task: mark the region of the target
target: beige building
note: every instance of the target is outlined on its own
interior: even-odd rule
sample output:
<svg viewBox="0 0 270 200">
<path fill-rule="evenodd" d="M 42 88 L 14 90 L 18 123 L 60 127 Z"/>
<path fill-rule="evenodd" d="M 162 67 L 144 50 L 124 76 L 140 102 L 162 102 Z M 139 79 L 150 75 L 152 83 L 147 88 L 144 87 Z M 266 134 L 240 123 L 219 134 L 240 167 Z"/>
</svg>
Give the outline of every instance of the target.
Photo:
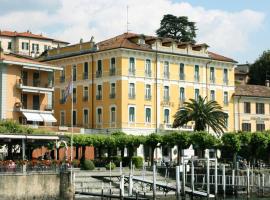
<svg viewBox="0 0 270 200">
<path fill-rule="evenodd" d="M 0 31 L 0 41 L 1 47 L 5 53 L 13 53 L 27 56 L 36 57 L 43 53 L 46 50 L 52 49 L 54 48 L 67 46 L 70 43 L 62 41 L 61 41 L 43 36 L 42 34 L 34 34 L 29 31 L 25 32 Z"/>
<path fill-rule="evenodd" d="M 249 69 L 250 65 L 248 64 L 239 64 L 241 65 L 237 65 L 237 66 L 234 71 L 235 71 L 235 83 L 236 85 L 239 84 L 237 85 L 242 84 L 247 84 L 249 79 L 248 72 L 249 74 Z"/>
<path fill-rule="evenodd" d="M 253 131 L 251 132 L 257 131 L 270 130 L 270 87 L 257 85 L 236 85 L 235 89 L 234 100 L 235 130 L 238 131 Z"/>
<path fill-rule="evenodd" d="M 57 67 L 29 59 L 27 59 L 17 55 L 0 52 L 0 119 L 10 119 L 15 120 L 23 124 L 50 125 L 56 121 L 53 115 L 53 94 L 54 90 L 53 81 L 53 74 L 55 70 L 60 70 L 62 69 Z"/>
</svg>

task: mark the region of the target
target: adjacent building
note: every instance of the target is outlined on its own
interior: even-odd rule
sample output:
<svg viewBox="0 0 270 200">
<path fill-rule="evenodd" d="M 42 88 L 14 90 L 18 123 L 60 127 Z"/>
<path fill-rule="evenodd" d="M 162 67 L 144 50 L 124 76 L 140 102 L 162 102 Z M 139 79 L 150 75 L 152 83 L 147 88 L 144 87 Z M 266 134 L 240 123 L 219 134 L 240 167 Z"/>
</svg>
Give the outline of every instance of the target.
<svg viewBox="0 0 270 200">
<path fill-rule="evenodd" d="M 51 50 L 43 57 L 43 61 L 63 68 L 63 71 L 55 71 L 55 90 L 54 101 L 55 115 L 58 125 L 83 127 L 89 131 L 108 130 L 121 130 L 128 133 L 147 134 L 155 131 L 172 130 L 173 117 L 179 107 L 190 98 L 196 98 L 200 95 L 219 102 L 228 114 L 227 131 L 234 131 L 234 116 L 233 95 L 235 91 L 234 69 L 237 64 L 234 60 L 209 51 L 207 44 L 199 44 L 183 43 L 170 39 L 130 33 L 126 33 L 98 43 L 91 41 Z M 73 84 L 73 99 L 69 98 L 65 101 L 65 90 L 72 78 Z M 180 130 L 192 130 L 194 124 L 190 123 L 180 128 Z"/>
<path fill-rule="evenodd" d="M 270 89 L 268 81 L 266 86 L 256 85 L 237 85 L 236 87 L 234 96 L 235 128 L 236 131 L 253 131 L 251 132 L 269 130 L 270 128 Z"/>
<path fill-rule="evenodd" d="M 237 65 L 237 67 L 235 69 L 235 81 L 236 85 L 243 84 L 247 84 L 249 79 L 248 72 L 249 74 L 249 69 L 250 65 L 248 64 L 239 64 L 241 65 Z"/>
<path fill-rule="evenodd" d="M 70 43 L 62 41 L 46 37 L 41 34 L 33 34 L 33 33 L 29 31 L 25 32 L 0 31 L 0 45 L 4 52 L 9 53 L 13 53 L 27 56 L 36 57 L 40 55 L 45 51 L 54 48 L 67 46 Z"/>
<path fill-rule="evenodd" d="M 22 57 L 17 55 L 0 52 L 0 119 L 10 119 L 18 121 L 22 124 L 45 125 L 50 125 L 57 121 L 53 115 L 53 94 L 54 90 L 53 81 L 53 74 L 55 70 L 61 70 L 61 68 Z"/>
</svg>

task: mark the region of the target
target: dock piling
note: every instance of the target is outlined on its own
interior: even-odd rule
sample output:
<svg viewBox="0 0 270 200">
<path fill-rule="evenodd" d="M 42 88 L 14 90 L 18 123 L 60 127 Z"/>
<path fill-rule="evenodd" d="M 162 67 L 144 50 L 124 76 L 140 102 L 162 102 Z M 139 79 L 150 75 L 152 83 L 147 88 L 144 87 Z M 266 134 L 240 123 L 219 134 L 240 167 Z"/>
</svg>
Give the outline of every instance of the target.
<svg viewBox="0 0 270 200">
<path fill-rule="evenodd" d="M 176 194 L 177 200 L 181 199 L 180 198 L 180 166 L 176 166 Z"/>
</svg>

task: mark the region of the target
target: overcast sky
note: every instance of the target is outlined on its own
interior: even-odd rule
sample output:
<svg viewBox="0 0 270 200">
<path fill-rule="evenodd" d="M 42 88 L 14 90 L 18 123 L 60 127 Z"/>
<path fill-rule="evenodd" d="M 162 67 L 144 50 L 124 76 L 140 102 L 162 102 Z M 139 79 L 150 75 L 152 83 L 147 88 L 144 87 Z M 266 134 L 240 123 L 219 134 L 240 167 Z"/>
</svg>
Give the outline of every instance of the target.
<svg viewBox="0 0 270 200">
<path fill-rule="evenodd" d="M 85 41 L 90 40 L 91 36 L 94 36 L 96 42 L 126 32 L 127 28 L 126 24 L 127 20 L 127 4 L 129 7 L 129 26 L 130 32 L 140 33 L 153 35 L 159 26 L 161 18 L 165 14 L 171 14 L 179 16 L 188 16 L 190 20 L 195 21 L 198 29 L 197 34 L 197 42 L 202 42 L 206 43 L 210 46 L 210 50 L 235 59 L 240 63 L 252 62 L 265 50 L 269 49 L 270 41 L 270 20 L 269 16 L 270 4 L 270 0 L 188 0 L 184 1 L 178 0 L 0 0 L 0 30 L 24 31 L 30 30 L 34 33 L 42 33 L 47 36 L 67 41 L 73 43 L 78 43 L 81 37 Z"/>
</svg>

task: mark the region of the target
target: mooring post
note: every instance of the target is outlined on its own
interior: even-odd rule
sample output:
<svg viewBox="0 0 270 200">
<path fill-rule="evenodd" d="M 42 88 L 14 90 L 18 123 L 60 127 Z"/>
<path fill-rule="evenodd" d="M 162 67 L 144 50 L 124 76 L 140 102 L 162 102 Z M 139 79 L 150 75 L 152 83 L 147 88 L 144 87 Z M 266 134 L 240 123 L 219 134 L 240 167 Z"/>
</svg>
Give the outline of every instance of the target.
<svg viewBox="0 0 270 200">
<path fill-rule="evenodd" d="M 122 160 L 120 163 L 120 167 L 119 165 L 120 169 L 120 177 L 122 174 Z"/>
<path fill-rule="evenodd" d="M 102 181 L 102 186 L 101 195 L 101 199 L 103 200 L 104 188 L 104 183 Z"/>
<path fill-rule="evenodd" d="M 235 192 L 235 171 L 236 170 L 232 169 L 232 189 L 233 195 Z"/>
<path fill-rule="evenodd" d="M 194 162 L 192 157 L 191 160 L 191 183 L 192 195 L 193 197 L 194 189 Z"/>
<path fill-rule="evenodd" d="M 128 195 L 131 196 L 132 196 L 133 190 L 133 177 L 131 173 L 129 175 L 129 188 Z"/>
<path fill-rule="evenodd" d="M 217 166 L 218 166 L 217 158 L 215 158 L 215 198 L 217 198 L 218 188 L 218 170 Z"/>
<path fill-rule="evenodd" d="M 209 161 L 209 157 L 207 157 L 206 162 L 206 167 L 207 167 L 206 171 L 207 185 L 207 199 L 209 199 L 210 189 L 210 167 L 209 163 L 210 165 Z"/>
<path fill-rule="evenodd" d="M 154 162 L 153 169 L 153 188 L 152 186 L 153 192 L 153 200 L 156 200 L 156 165 Z"/>
<path fill-rule="evenodd" d="M 257 177 L 258 187 L 258 195 L 260 195 L 260 186 L 261 188 L 260 184 L 261 186 L 260 179 L 260 175 L 259 173 Z"/>
<path fill-rule="evenodd" d="M 182 184 L 181 191 L 183 196 L 185 196 L 185 180 L 186 182 L 185 177 L 186 179 L 185 172 L 185 166 L 184 159 L 182 156 Z"/>
<path fill-rule="evenodd" d="M 180 166 L 176 166 L 176 194 L 177 200 L 180 200 Z"/>
<path fill-rule="evenodd" d="M 262 194 L 264 197 L 264 193 L 265 181 L 265 176 L 266 175 L 262 174 Z"/>
<path fill-rule="evenodd" d="M 248 166 L 247 168 L 247 195 L 248 199 L 250 195 L 250 170 Z"/>
<path fill-rule="evenodd" d="M 123 198 L 124 196 L 124 175 L 121 175 L 120 182 L 120 190 L 121 194 L 120 194 Z"/>
<path fill-rule="evenodd" d="M 251 178 L 250 182 L 251 188 L 251 194 L 253 192 L 254 182 L 254 176 L 253 167 L 252 165 L 251 172 Z"/>
<path fill-rule="evenodd" d="M 226 171 L 225 164 L 223 164 L 222 167 L 222 175 L 223 189 L 223 195 L 225 198 L 226 192 Z"/>
</svg>

